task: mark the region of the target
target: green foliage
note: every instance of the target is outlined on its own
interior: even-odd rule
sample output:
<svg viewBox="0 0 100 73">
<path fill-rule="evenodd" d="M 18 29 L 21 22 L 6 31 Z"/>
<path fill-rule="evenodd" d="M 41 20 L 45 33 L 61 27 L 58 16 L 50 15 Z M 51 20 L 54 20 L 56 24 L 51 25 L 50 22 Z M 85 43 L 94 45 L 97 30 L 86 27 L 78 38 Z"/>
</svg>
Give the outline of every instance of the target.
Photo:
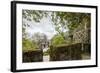
<svg viewBox="0 0 100 73">
<path fill-rule="evenodd" d="M 46 11 L 34 10 L 23 10 L 22 12 L 23 18 L 24 18 L 30 21 L 31 20 L 38 22 L 40 22 L 40 20 L 44 17 L 45 17 L 49 16 L 52 20 L 54 24 L 56 27 L 55 28 L 59 33 L 65 31 L 67 27 L 68 28 L 71 30 L 74 30 L 76 28 L 81 24 L 85 25 L 83 24 L 87 23 L 88 26 L 90 23 L 90 14 L 88 13 L 83 13 L 69 12 L 50 12 Z"/>
<path fill-rule="evenodd" d="M 45 15 L 45 18 L 47 14 L 46 11 L 34 10 L 23 10 L 22 12 L 23 18 L 27 19 L 28 21 L 32 21 L 32 20 L 36 22 L 40 22 L 40 21 Z"/>
<path fill-rule="evenodd" d="M 71 32 L 74 30 L 79 26 L 82 25 L 80 26 L 84 28 L 86 25 L 86 27 L 90 27 L 90 20 L 91 14 L 87 13 L 83 13 L 69 12 L 52 12 L 52 16 L 51 14 L 52 18 L 52 20 L 55 26 L 55 30 L 61 35 L 63 35 L 61 36 L 65 39 L 64 33 L 67 31 L 70 31 L 68 32 L 72 31 Z"/>
<path fill-rule="evenodd" d="M 52 16 L 52 20 L 53 20 L 53 22 L 55 22 L 55 23 L 58 22 L 59 24 L 57 24 L 58 25 L 60 24 L 60 25 L 63 25 L 63 30 L 65 28 L 66 29 L 67 26 L 70 30 L 73 30 L 78 27 L 80 24 L 83 24 L 84 25 L 85 23 L 88 23 L 87 25 L 89 25 L 89 22 L 90 22 L 90 14 L 89 13 L 75 13 L 75 12 L 54 12 Z M 55 25 L 56 25 L 56 24 Z"/>
<path fill-rule="evenodd" d="M 23 10 L 22 12 L 23 18 L 29 20 L 27 21 L 31 21 L 40 22 L 42 18 L 47 17 L 49 17 L 52 21 L 53 25 L 55 25 L 55 29 L 58 33 L 59 34 L 64 38 L 62 39 L 64 39 L 67 37 L 63 34 L 68 31 L 72 31 L 76 29 L 77 27 L 81 25 L 81 27 L 85 28 L 84 27 L 84 26 L 89 27 L 90 27 L 91 14 L 89 13 L 85 13 L 71 12 L 58 12 L 54 11 L 50 12 L 52 11 L 47 11 L 33 10 Z M 29 24 L 22 24 L 26 27 L 29 27 L 31 25 Z M 25 31 L 26 30 L 22 31 L 25 32 Z"/>
<path fill-rule="evenodd" d="M 23 39 L 22 44 L 23 51 L 36 50 L 37 50 L 38 46 L 37 45 L 34 41 L 32 41 L 29 39 Z"/>
<path fill-rule="evenodd" d="M 56 45 L 65 44 L 66 43 L 65 39 L 62 39 L 64 38 L 60 35 L 56 35 L 52 38 L 51 43 L 52 45 Z"/>
<path fill-rule="evenodd" d="M 50 54 L 50 47 L 47 51 L 43 52 L 44 57 L 45 56 Z"/>
</svg>

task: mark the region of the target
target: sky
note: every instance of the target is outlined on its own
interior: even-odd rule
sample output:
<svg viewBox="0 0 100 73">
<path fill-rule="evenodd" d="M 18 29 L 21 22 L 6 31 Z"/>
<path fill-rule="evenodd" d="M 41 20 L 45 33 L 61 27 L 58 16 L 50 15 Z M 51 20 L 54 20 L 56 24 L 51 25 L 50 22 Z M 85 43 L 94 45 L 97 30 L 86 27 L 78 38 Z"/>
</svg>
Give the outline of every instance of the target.
<svg viewBox="0 0 100 73">
<path fill-rule="evenodd" d="M 52 22 L 49 17 L 43 17 L 40 22 L 30 21 L 25 20 L 27 19 L 23 19 L 23 23 L 24 21 L 27 25 L 28 24 L 32 26 L 26 28 L 27 33 L 31 36 L 35 34 L 34 33 L 40 32 L 38 33 L 43 33 L 48 37 L 46 38 L 51 39 L 57 32 L 56 33 L 55 28 L 53 24 L 52 23 Z"/>
</svg>

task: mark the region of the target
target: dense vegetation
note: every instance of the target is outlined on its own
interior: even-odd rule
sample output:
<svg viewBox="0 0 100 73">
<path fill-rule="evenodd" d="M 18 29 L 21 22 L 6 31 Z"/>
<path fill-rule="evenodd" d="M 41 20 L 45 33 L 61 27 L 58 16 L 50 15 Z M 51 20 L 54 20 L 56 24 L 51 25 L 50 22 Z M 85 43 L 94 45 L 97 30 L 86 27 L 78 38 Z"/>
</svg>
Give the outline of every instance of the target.
<svg viewBox="0 0 100 73">
<path fill-rule="evenodd" d="M 45 17 L 49 17 L 51 19 L 52 25 L 54 25 L 55 30 L 57 33 L 48 41 L 50 41 L 49 45 L 54 45 L 54 46 L 56 45 L 69 44 L 69 45 L 73 43 L 74 42 L 73 37 L 73 31 L 76 31 L 76 28 L 78 31 L 78 29 L 80 30 L 88 28 L 90 28 L 91 24 L 90 26 L 91 22 L 90 24 L 91 20 L 91 14 L 89 13 L 85 13 L 71 12 L 67 12 L 51 11 L 53 12 L 49 11 L 45 11 L 33 10 L 24 10 L 22 11 L 23 19 L 27 19 L 26 20 L 31 22 L 32 21 L 37 22 L 35 23 L 40 23 L 43 18 Z M 22 33 L 22 39 L 23 51 L 37 50 L 41 50 L 40 45 L 42 41 L 44 41 L 48 40 L 48 38 L 45 34 L 37 32 L 38 33 L 36 33 L 31 37 L 27 36 L 30 35 L 25 31 L 27 31 L 26 28 L 31 28 L 32 25 L 34 25 L 34 24 L 30 24 L 23 22 L 22 31 L 23 35 Z M 44 55 L 48 55 L 49 54 L 49 50 L 48 49 L 45 53 L 44 51 Z M 85 35 L 84 33 L 83 35 Z"/>
</svg>

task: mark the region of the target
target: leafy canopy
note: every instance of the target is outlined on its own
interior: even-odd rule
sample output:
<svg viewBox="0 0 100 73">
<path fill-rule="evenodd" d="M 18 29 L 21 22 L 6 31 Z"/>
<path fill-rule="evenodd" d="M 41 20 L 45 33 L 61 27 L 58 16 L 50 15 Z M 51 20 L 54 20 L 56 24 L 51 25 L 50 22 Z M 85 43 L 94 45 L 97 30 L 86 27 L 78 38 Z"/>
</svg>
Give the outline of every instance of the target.
<svg viewBox="0 0 100 73">
<path fill-rule="evenodd" d="M 90 26 L 90 14 L 89 13 L 85 13 L 71 12 L 67 12 L 53 11 L 47 11 L 33 10 L 23 10 L 22 12 L 23 18 L 28 19 L 26 20 L 32 21 L 32 20 L 36 22 L 40 22 L 43 17 L 50 17 L 52 21 L 53 25 L 55 25 L 55 30 L 60 34 L 61 34 L 64 39 L 65 39 L 64 32 L 68 31 L 72 31 L 78 27 L 80 25 L 84 26 L 86 24 L 89 28 Z M 27 25 L 29 24 L 24 24 Z"/>
<path fill-rule="evenodd" d="M 51 45 L 56 45 L 65 44 L 66 42 L 62 37 L 61 35 L 56 35 L 52 38 L 51 43 Z"/>
<path fill-rule="evenodd" d="M 38 46 L 35 42 L 30 40 L 31 39 L 23 39 L 22 43 L 23 47 L 22 45 L 23 49 L 23 51 L 31 51 L 29 50 L 33 51 L 31 50 L 37 50 Z"/>
</svg>

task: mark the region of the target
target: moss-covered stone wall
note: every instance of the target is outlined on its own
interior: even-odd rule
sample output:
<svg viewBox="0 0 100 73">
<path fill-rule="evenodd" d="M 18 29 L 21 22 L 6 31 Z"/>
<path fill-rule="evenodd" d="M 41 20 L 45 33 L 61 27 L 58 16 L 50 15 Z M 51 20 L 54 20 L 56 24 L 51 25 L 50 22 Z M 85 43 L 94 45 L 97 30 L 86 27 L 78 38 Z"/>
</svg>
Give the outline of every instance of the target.
<svg viewBox="0 0 100 73">
<path fill-rule="evenodd" d="M 27 62 L 39 62 L 43 61 L 43 52 L 40 50 L 34 50 L 36 51 L 31 51 L 23 52 L 23 59 L 22 59 L 24 63 Z"/>
</svg>

